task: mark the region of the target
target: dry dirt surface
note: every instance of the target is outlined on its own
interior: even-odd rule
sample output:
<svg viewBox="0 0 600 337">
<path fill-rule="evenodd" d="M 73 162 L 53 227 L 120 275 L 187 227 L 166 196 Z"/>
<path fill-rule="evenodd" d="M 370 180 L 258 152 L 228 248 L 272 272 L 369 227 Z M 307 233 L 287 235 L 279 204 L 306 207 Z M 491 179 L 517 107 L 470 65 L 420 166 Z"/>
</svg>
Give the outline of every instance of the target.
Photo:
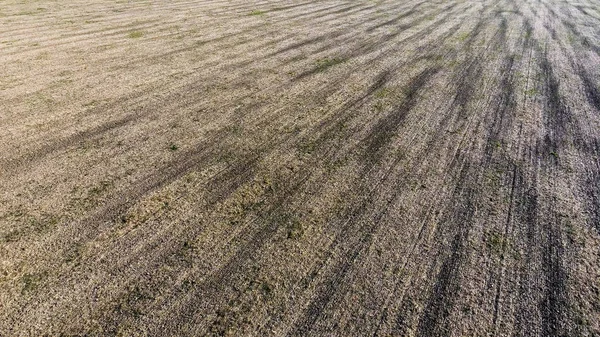
<svg viewBox="0 0 600 337">
<path fill-rule="evenodd" d="M 285 1 L 235 0 L 114 1 L 105 0 L 3 0 L 0 11 L 0 336 L 600 336 L 600 3 L 596 0 L 291 0 Z"/>
</svg>

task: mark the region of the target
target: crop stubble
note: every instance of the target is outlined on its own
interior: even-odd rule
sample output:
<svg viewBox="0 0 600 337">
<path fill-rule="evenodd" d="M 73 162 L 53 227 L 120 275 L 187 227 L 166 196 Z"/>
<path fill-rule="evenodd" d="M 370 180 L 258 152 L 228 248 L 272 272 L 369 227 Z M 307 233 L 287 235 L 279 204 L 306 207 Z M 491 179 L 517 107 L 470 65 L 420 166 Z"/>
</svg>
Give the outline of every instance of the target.
<svg viewBox="0 0 600 337">
<path fill-rule="evenodd" d="M 554 336 L 592 336 L 600 334 L 600 73 L 600 6 L 592 1 L 229 1 L 42 1 L 8 2 L 0 8 L 2 77 L 0 81 L 0 335 L 193 335 Z"/>
</svg>

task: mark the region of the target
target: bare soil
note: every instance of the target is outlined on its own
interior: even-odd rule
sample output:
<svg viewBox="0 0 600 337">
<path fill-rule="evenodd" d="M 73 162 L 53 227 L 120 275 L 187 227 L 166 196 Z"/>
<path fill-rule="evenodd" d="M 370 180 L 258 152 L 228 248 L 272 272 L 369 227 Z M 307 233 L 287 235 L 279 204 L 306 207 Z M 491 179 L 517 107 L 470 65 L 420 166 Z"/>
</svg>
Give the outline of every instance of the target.
<svg viewBox="0 0 600 337">
<path fill-rule="evenodd" d="M 0 336 L 600 336 L 600 2 L 589 0 L 358 0 L 214 1 L 6 0 L 0 6 Z"/>
</svg>

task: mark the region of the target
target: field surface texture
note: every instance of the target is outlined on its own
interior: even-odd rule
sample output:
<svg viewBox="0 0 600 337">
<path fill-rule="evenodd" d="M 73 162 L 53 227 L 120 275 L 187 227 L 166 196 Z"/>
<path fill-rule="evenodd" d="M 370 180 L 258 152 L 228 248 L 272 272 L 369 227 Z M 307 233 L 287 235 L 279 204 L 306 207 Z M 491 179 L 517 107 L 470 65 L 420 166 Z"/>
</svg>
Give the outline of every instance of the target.
<svg viewBox="0 0 600 337">
<path fill-rule="evenodd" d="M 0 8 L 0 336 L 600 336 L 600 3 L 596 0 L 365 0 L 215 1 L 4 0 Z"/>
</svg>

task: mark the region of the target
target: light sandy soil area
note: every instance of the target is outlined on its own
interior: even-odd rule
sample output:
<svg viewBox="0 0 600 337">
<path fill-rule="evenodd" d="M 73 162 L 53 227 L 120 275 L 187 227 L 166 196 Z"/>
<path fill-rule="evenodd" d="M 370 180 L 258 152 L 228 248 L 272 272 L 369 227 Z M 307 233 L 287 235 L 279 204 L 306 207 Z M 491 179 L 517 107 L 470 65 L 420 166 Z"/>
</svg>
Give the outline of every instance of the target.
<svg viewBox="0 0 600 337">
<path fill-rule="evenodd" d="M 600 336 L 600 3 L 595 0 L 370 0 L 210 1 L 8 0 L 0 2 L 0 336 Z"/>
</svg>

